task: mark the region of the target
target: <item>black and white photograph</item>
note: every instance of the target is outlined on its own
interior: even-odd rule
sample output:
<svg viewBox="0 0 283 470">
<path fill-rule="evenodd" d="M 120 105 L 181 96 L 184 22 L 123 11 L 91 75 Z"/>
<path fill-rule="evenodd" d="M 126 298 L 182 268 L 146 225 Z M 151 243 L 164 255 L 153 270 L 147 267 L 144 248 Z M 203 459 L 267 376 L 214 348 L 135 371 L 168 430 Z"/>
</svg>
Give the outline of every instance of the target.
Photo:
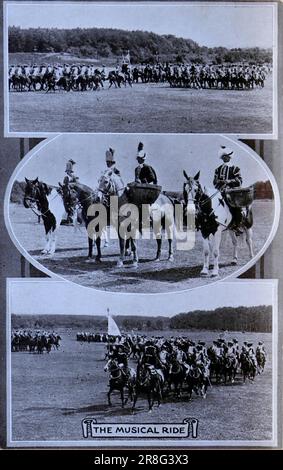
<svg viewBox="0 0 283 470">
<path fill-rule="evenodd" d="M 8 425 L 10 446 L 60 445 L 111 446 L 115 445 L 148 446 L 158 437 L 158 446 L 228 445 L 257 446 L 276 445 L 275 421 L 277 406 L 276 388 L 277 378 L 276 353 L 277 349 L 277 281 L 231 281 L 194 290 L 190 296 L 182 293 L 175 296 L 175 302 L 167 301 L 169 295 L 156 295 L 149 303 L 146 294 L 143 302 L 137 303 L 134 296 L 95 294 L 91 290 L 72 286 L 64 281 L 8 279 L 9 322 L 10 326 L 7 349 L 9 377 Z"/>
<path fill-rule="evenodd" d="M 218 3 L 180 2 L 35 2 L 6 2 L 4 39 L 5 71 L 5 132 L 7 136 L 43 136 L 53 133 L 113 133 L 164 133 L 185 134 L 194 133 L 209 134 L 221 133 L 262 138 L 277 138 L 277 3 L 241 2 Z"/>
<path fill-rule="evenodd" d="M 48 275 L 55 275 L 84 286 L 114 292 L 143 293 L 173 292 L 196 287 L 245 272 L 266 250 L 275 234 L 279 219 L 280 205 L 277 186 L 274 177 L 261 158 L 245 144 L 224 136 L 187 136 L 153 135 L 149 136 L 123 135 L 62 135 L 40 143 L 25 157 L 14 171 L 6 191 L 5 208 L 6 225 L 13 241 L 24 256 L 36 267 Z"/>
</svg>

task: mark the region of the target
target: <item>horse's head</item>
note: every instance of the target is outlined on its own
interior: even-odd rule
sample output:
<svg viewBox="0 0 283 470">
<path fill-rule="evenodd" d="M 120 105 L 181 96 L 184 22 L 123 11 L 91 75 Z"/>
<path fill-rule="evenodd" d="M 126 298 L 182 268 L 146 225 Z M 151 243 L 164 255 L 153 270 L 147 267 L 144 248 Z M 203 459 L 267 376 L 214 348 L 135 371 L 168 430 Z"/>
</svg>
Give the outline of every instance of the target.
<svg viewBox="0 0 283 470">
<path fill-rule="evenodd" d="M 99 183 L 98 190 L 99 191 L 103 194 L 109 196 L 113 196 L 117 195 L 117 188 L 116 183 L 113 172 L 110 168 L 110 170 L 105 172 L 100 178 L 98 182 Z"/>
<path fill-rule="evenodd" d="M 113 371 L 118 369 L 118 365 L 115 359 L 111 358 L 110 358 L 104 368 L 104 371 L 107 372 L 109 371 L 111 373 Z"/>
<path fill-rule="evenodd" d="M 187 175 L 186 171 L 184 169 L 183 173 L 185 178 L 185 182 L 183 186 L 183 194 L 184 200 L 187 206 L 190 203 L 194 203 L 198 200 L 199 196 L 202 192 L 202 190 L 201 185 L 199 181 L 200 171 L 194 176 L 192 177 Z"/>
<path fill-rule="evenodd" d="M 23 202 L 25 208 L 30 208 L 35 206 L 39 208 L 46 204 L 46 197 L 50 192 L 48 185 L 44 183 L 39 181 L 38 177 L 34 180 L 30 180 L 26 178 L 25 179 L 26 184 Z"/>
</svg>

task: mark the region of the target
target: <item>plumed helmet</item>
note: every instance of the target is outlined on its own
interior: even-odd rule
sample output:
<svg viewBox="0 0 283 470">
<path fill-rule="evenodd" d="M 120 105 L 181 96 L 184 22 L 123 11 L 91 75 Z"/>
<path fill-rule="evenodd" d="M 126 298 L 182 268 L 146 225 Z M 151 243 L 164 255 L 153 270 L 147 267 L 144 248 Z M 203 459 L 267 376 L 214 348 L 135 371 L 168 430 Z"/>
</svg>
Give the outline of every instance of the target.
<svg viewBox="0 0 283 470">
<path fill-rule="evenodd" d="M 115 163 L 114 156 L 114 154 L 115 150 L 109 147 L 108 151 L 107 149 L 106 152 L 106 162 L 110 162 Z"/>
<path fill-rule="evenodd" d="M 234 151 L 232 149 L 225 146 L 221 146 L 218 153 L 219 158 L 222 158 L 224 156 L 230 156 L 228 157 L 232 158 Z"/>
<path fill-rule="evenodd" d="M 141 142 L 139 142 L 137 150 L 137 158 L 142 158 L 144 161 L 146 158 L 146 154 L 144 150 L 144 144 Z"/>
</svg>

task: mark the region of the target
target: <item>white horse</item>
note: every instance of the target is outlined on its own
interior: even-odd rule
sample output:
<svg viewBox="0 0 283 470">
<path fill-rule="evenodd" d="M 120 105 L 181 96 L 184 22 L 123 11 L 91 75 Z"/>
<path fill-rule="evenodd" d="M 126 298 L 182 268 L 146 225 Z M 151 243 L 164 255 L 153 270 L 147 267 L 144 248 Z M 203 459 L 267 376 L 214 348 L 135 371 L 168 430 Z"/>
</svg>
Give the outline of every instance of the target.
<svg viewBox="0 0 283 470">
<path fill-rule="evenodd" d="M 229 229 L 229 225 L 232 219 L 232 216 L 228 206 L 219 191 L 215 189 L 211 190 L 202 187 L 199 181 L 200 171 L 193 177 L 189 177 L 184 170 L 185 181 L 183 189 L 185 202 L 188 204 L 190 203 L 195 205 L 195 209 L 197 216 L 197 228 L 201 231 L 203 242 L 203 252 L 204 260 L 203 267 L 201 271 L 201 276 L 207 276 L 209 273 L 209 268 L 210 254 L 212 254 L 213 260 L 213 265 L 212 276 L 216 278 L 219 274 L 219 252 L 222 234 L 225 230 Z M 250 258 L 253 258 L 252 226 L 253 222 L 252 217 L 252 211 L 250 207 L 246 207 L 243 216 L 243 220 L 242 225 L 249 250 Z M 234 230 L 229 230 L 233 246 L 233 252 L 232 265 L 237 265 L 238 259 L 238 238 Z"/>
<path fill-rule="evenodd" d="M 58 190 L 49 186 L 45 183 L 38 181 L 38 177 L 34 180 L 29 180 L 25 177 L 26 185 L 23 202 L 25 207 L 36 210 L 37 214 L 41 216 L 44 224 L 46 237 L 46 243 L 44 248 L 41 253 L 43 254 L 54 255 L 56 248 L 56 234 L 62 220 L 66 215 L 66 211 L 64 205 L 62 197 Z"/>
</svg>

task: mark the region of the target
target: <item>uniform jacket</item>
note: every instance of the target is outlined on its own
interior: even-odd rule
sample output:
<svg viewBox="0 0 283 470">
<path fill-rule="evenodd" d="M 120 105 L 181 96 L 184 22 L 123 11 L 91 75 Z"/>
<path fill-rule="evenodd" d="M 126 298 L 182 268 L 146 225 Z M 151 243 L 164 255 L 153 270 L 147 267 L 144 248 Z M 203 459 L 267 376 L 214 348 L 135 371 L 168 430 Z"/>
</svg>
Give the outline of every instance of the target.
<svg viewBox="0 0 283 470">
<path fill-rule="evenodd" d="M 242 183 L 242 179 L 241 175 L 240 170 L 237 166 L 229 166 L 225 164 L 223 164 L 216 168 L 214 176 L 213 185 L 214 183 L 215 188 L 221 190 L 225 183 L 227 183 L 225 188 L 233 188 L 240 187 Z"/>
<path fill-rule="evenodd" d="M 136 167 L 135 172 L 135 180 L 136 182 L 157 184 L 157 177 L 155 171 L 151 166 L 144 164 L 144 165 Z"/>
</svg>

